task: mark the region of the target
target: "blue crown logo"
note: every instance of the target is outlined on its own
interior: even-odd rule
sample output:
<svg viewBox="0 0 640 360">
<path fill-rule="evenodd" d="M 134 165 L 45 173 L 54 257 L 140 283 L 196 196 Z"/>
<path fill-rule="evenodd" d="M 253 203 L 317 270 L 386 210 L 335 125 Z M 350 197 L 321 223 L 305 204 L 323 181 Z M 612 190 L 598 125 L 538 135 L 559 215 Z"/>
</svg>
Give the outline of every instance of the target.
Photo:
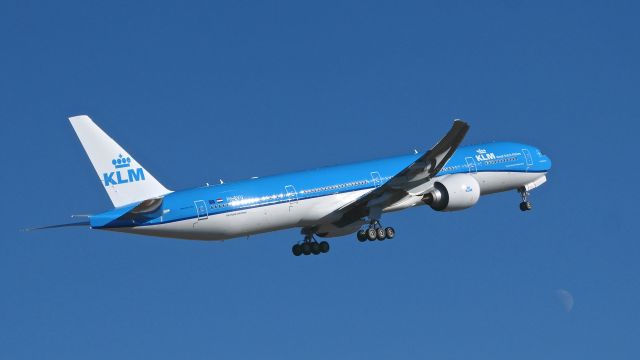
<svg viewBox="0 0 640 360">
<path fill-rule="evenodd" d="M 112 164 L 114 165 L 116 169 L 129 167 L 131 162 L 131 158 L 129 157 L 124 158 L 122 154 L 121 153 L 118 157 L 118 158 L 112 160 Z"/>
<path fill-rule="evenodd" d="M 486 152 L 486 149 L 478 149 L 475 151 L 479 154 L 486 154 L 487 150 Z"/>
</svg>

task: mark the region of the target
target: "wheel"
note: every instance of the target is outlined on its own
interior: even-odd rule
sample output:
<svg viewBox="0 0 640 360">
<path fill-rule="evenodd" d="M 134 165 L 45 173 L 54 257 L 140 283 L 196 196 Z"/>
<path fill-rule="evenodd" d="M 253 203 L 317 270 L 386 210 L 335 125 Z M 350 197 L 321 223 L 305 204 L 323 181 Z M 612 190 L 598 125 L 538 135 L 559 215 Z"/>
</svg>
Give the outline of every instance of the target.
<svg viewBox="0 0 640 360">
<path fill-rule="evenodd" d="M 395 234 L 395 232 L 394 228 L 390 227 L 387 227 L 385 230 L 386 237 L 387 239 L 391 239 L 394 238 Z"/>
<path fill-rule="evenodd" d="M 520 203 L 520 210 L 523 211 L 528 211 L 532 209 L 532 204 L 530 202 L 526 201 Z"/>
<path fill-rule="evenodd" d="M 292 248 L 292 252 L 294 256 L 299 256 L 303 253 L 302 246 L 298 244 L 294 244 Z"/>
<path fill-rule="evenodd" d="M 313 242 L 312 244 L 311 242 L 311 250 L 312 254 L 316 255 L 320 254 L 320 247 L 318 243 L 317 242 Z"/>
<path fill-rule="evenodd" d="M 373 241 L 375 241 L 377 238 L 377 230 L 373 228 L 371 228 L 367 230 L 367 236 L 368 240 Z"/>
<path fill-rule="evenodd" d="M 311 254 L 311 250 L 312 251 L 310 243 L 305 243 L 301 245 L 302 251 L 302 252 L 304 255 L 308 255 Z"/>
<path fill-rule="evenodd" d="M 358 241 L 363 242 L 367 240 L 367 232 L 364 230 L 359 230 L 357 233 L 357 237 Z"/>
<path fill-rule="evenodd" d="M 384 229 L 382 228 L 378 228 L 376 232 L 377 232 L 377 239 L 381 241 L 385 239 L 386 237 L 386 233 Z"/>
<path fill-rule="evenodd" d="M 323 241 L 319 243 L 319 248 L 322 253 L 327 253 L 330 249 L 329 243 L 325 241 Z"/>
</svg>

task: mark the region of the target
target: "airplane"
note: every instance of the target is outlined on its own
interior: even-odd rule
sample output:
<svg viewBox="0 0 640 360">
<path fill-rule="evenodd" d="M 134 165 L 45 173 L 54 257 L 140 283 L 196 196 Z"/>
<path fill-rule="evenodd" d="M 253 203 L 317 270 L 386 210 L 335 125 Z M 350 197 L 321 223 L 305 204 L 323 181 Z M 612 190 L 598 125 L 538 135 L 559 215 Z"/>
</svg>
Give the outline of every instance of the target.
<svg viewBox="0 0 640 360">
<path fill-rule="evenodd" d="M 546 182 L 552 161 L 536 147 L 514 142 L 495 142 L 459 147 L 470 126 L 464 121 L 456 119 L 446 135 L 428 151 L 381 159 L 224 183 L 177 191 L 167 189 L 133 157 L 95 124 L 89 116 L 79 115 L 69 119 L 102 184 L 114 206 L 112 210 L 88 216 L 88 221 L 42 227 L 38 229 L 78 226 L 88 226 L 95 229 L 161 237 L 195 240 L 225 240 L 292 228 L 301 228 L 302 239 L 291 247 L 294 256 L 328 253 L 330 246 L 326 240 L 318 241 L 316 237 L 324 238 L 339 237 L 355 233 L 358 241 L 381 241 L 394 238 L 396 234 L 394 227 L 384 227 L 381 222 L 384 213 L 425 205 L 436 211 L 457 211 L 469 208 L 477 203 L 481 195 L 516 190 L 521 194 L 520 211 L 531 211 L 530 191 Z"/>
</svg>

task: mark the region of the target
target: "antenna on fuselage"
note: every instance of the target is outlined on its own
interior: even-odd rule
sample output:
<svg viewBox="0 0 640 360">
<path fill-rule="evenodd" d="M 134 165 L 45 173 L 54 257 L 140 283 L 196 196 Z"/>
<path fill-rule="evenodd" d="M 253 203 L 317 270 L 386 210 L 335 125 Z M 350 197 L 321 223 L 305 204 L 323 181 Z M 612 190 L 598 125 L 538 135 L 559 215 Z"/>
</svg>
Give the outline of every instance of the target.
<svg viewBox="0 0 640 360">
<path fill-rule="evenodd" d="M 221 179 L 219 179 L 220 183 L 220 184 L 224 184 L 223 180 Z"/>
</svg>

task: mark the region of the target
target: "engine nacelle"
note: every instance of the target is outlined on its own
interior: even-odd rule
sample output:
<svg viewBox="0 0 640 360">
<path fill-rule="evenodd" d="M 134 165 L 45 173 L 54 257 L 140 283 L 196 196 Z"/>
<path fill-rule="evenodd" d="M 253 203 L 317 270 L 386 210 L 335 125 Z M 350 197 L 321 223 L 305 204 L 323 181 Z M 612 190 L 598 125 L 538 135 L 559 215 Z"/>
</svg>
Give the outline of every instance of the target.
<svg viewBox="0 0 640 360">
<path fill-rule="evenodd" d="M 475 178 L 468 174 L 453 174 L 442 179 L 435 183 L 432 191 L 424 196 L 423 201 L 432 208 L 437 211 L 453 211 L 465 209 L 474 205 L 478 202 L 480 195 L 480 188 L 479 184 Z"/>
</svg>

